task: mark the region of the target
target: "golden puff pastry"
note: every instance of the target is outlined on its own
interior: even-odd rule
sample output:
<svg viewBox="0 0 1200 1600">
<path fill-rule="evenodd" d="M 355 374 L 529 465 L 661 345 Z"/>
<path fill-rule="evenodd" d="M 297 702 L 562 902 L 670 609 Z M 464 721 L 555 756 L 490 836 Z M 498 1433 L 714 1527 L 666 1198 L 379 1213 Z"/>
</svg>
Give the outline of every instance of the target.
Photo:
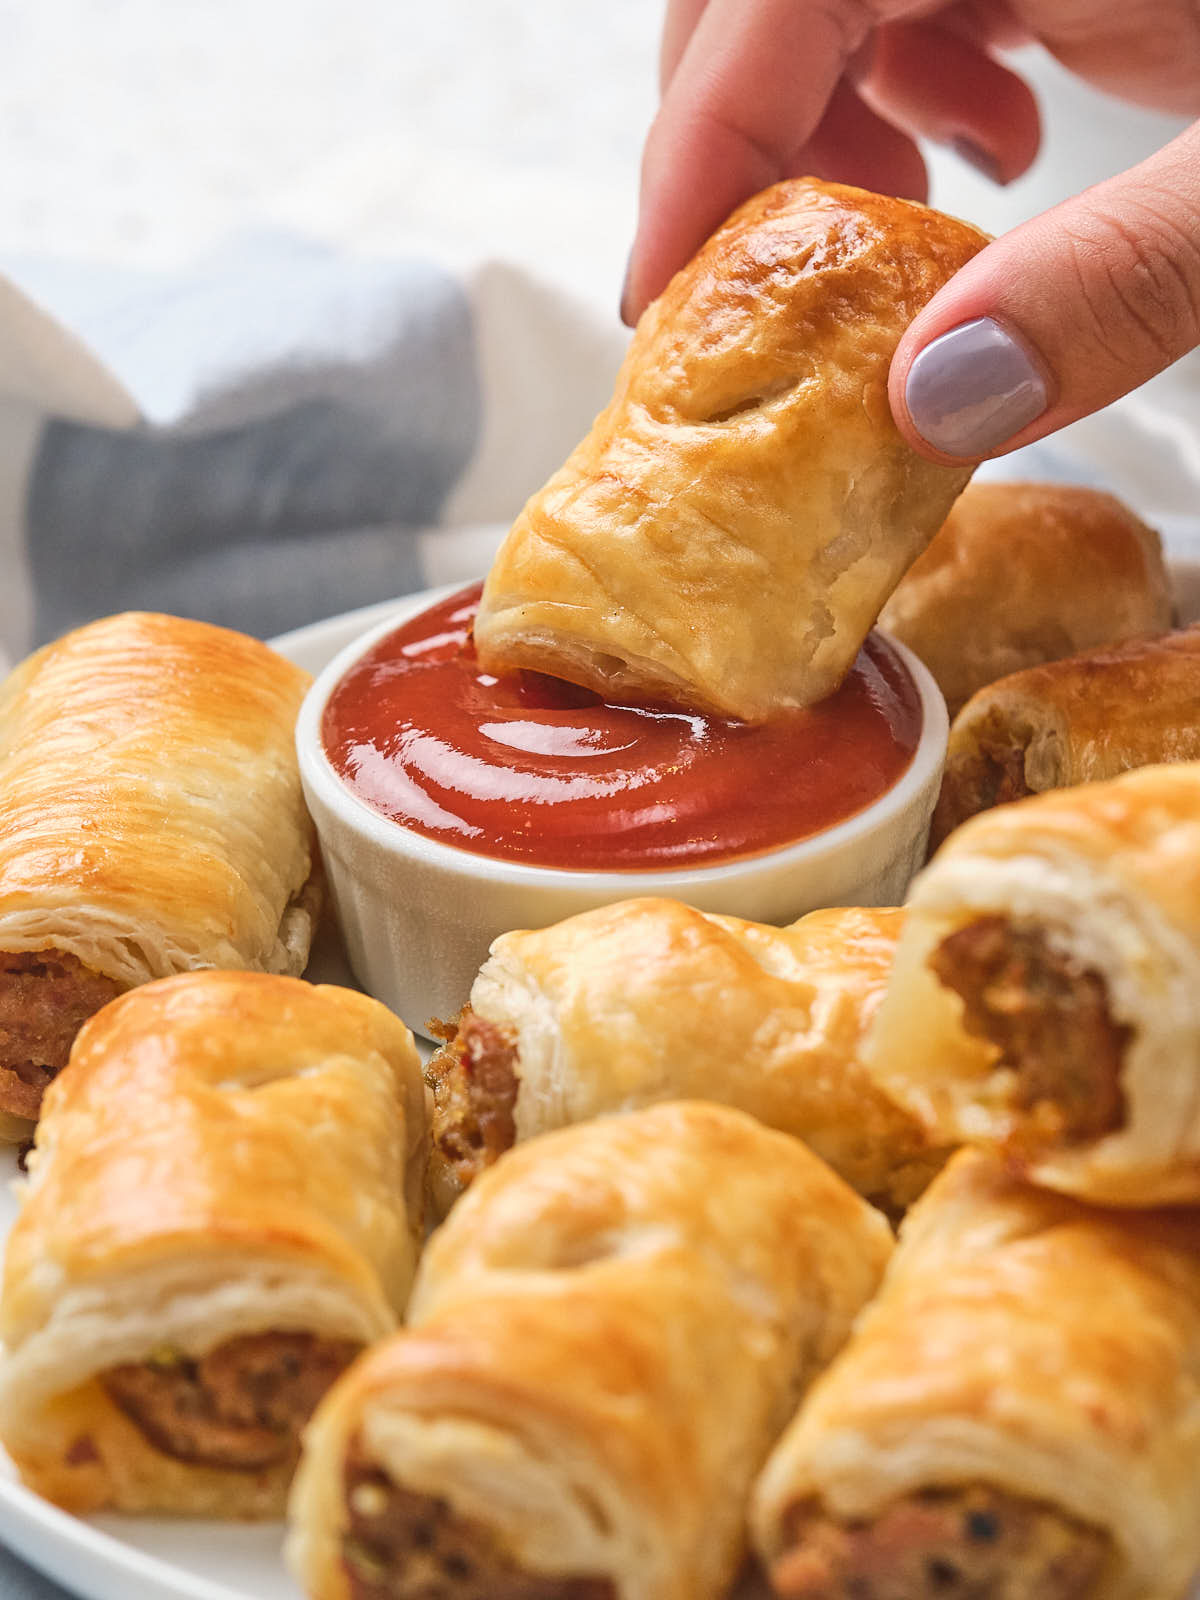
<svg viewBox="0 0 1200 1600">
<path fill-rule="evenodd" d="M 941 791 L 932 824 L 931 845 L 935 847 L 968 817 L 992 806 L 1051 789 L 1107 779 L 1143 765 L 1200 759 L 1200 630 L 1200 625 L 1149 640 L 1135 641 L 1017 672 L 976 693 L 953 722 Z"/>
<path fill-rule="evenodd" d="M 1172 624 L 1169 584 L 1159 536 L 1113 495 L 1065 484 L 975 483 L 966 488 L 939 532 L 898 585 L 881 612 L 879 625 L 911 648 L 930 667 L 953 716 L 977 690 L 1015 671 L 1128 639 L 1163 634 Z"/>
<path fill-rule="evenodd" d="M 972 470 L 930 464 L 910 449 L 894 425 L 886 393 L 890 361 L 905 327 L 939 288 L 987 242 L 984 233 L 920 205 L 806 177 L 778 184 L 742 206 L 642 315 L 610 404 L 558 473 L 529 501 L 506 538 L 488 575 L 473 636 L 485 671 L 535 668 L 619 699 L 666 700 L 752 722 L 826 697 L 840 684 L 887 595 L 939 527 Z"/>
<path fill-rule="evenodd" d="M 24 1139 L 46 1083 L 65 1062 L 79 1024 L 116 994 L 149 980 L 196 968 L 239 968 L 298 974 L 306 963 L 316 908 L 314 834 L 303 801 L 293 742 L 295 718 L 309 677 L 257 640 L 212 625 L 155 614 L 129 613 L 90 624 L 35 653 L 0 684 L 0 1138 Z"/>
<path fill-rule="evenodd" d="M 0 1304 L 0 1436 L 30 1487 L 71 1510 L 163 1511 L 244 1517 L 280 1514 L 298 1453 L 297 1435 L 318 1397 L 359 1349 L 394 1328 L 415 1272 L 428 1133 L 419 1061 L 409 1032 L 383 1005 L 355 992 L 264 974 L 205 972 L 161 980 L 123 995 L 83 1026 L 68 1065 L 48 1090 L 20 1215 L 9 1238 Z"/>
<path fill-rule="evenodd" d="M 381 1594 L 417 1594 L 433 1600 L 721 1600 L 743 1557 L 746 1497 L 753 1477 L 806 1382 L 836 1351 L 878 1280 L 892 1245 L 888 1224 L 802 1145 L 727 1107 L 680 1101 L 547 1134 L 512 1151 L 480 1178 L 426 1248 L 405 1331 L 369 1352 L 334 1386 L 312 1420 L 291 1502 L 290 1563 L 314 1600 L 373 1600 Z"/>
<path fill-rule="evenodd" d="M 888 990 L 864 1046 L 864 1060 L 880 1084 L 945 1139 L 997 1146 L 1033 1180 L 1104 1203 L 1133 1206 L 1200 1201 L 1200 762 L 1146 767 L 1106 782 L 1048 793 L 977 815 L 952 835 L 914 884 Z"/>
<path fill-rule="evenodd" d="M 703 1098 L 728 1104 L 804 1141 L 858 1191 L 892 1213 L 902 1210 L 926 1184 L 948 1153 L 930 1142 L 918 1121 L 879 1091 L 859 1061 L 859 1046 L 883 994 L 902 920 L 899 910 L 840 909 L 814 912 L 785 929 L 699 912 L 672 900 L 643 898 L 588 911 L 545 929 L 509 933 L 496 940 L 448 1039 L 426 1070 L 434 1095 L 434 1146 L 430 1175 L 436 1204 L 444 1211 L 473 1177 L 515 1141 L 604 1113 L 680 1098 Z"/>
<path fill-rule="evenodd" d="M 1200 1468 L 1200 1215 L 1194 1211 L 1109 1212 L 1026 1185 L 979 1151 L 959 1152 L 907 1218 L 881 1292 L 859 1321 L 844 1351 L 811 1391 L 772 1455 L 754 1492 L 754 1540 L 782 1600 L 926 1600 L 986 1596 L 1002 1600 L 1180 1600 L 1200 1559 L 1200 1523 L 1194 1507 Z"/>
</svg>

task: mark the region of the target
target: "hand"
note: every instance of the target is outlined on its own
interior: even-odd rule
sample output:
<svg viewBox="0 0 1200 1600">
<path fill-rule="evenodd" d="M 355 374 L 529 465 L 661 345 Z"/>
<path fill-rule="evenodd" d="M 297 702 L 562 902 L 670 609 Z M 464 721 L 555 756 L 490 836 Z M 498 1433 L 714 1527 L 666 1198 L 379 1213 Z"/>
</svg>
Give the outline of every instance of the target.
<svg viewBox="0 0 1200 1600">
<path fill-rule="evenodd" d="M 952 145 L 1000 182 L 1010 181 L 1031 165 L 1040 141 L 1036 103 L 1028 87 L 990 53 L 1035 38 L 1081 78 L 1134 102 L 1177 113 L 1200 114 L 1200 10 L 1188 0 L 1011 0 L 958 0 L 931 10 L 926 0 L 669 0 L 662 55 L 663 100 L 644 152 L 640 219 L 622 311 L 631 322 L 738 202 L 780 178 L 807 173 L 919 199 L 926 198 L 925 172 L 914 134 Z M 917 450 L 936 461 L 979 460 L 1030 443 L 1126 394 L 1200 343 L 1200 124 L 1139 165 L 1001 236 L 960 271 L 911 324 L 892 361 L 890 394 L 897 425 Z"/>
</svg>

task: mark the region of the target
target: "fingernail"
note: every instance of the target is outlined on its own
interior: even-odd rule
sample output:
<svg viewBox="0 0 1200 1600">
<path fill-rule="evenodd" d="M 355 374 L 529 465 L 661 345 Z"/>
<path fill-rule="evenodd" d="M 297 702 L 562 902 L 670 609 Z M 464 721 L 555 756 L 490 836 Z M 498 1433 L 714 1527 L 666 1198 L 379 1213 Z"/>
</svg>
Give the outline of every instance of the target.
<svg viewBox="0 0 1200 1600">
<path fill-rule="evenodd" d="M 949 146 L 957 155 L 989 180 L 999 186 L 1005 186 L 1008 181 L 995 157 L 986 149 L 965 136 L 959 136 L 949 140 Z"/>
<path fill-rule="evenodd" d="M 635 320 L 631 314 L 631 290 L 632 254 L 626 267 L 621 293 L 619 311 L 620 318 L 626 325 L 632 327 Z"/>
<path fill-rule="evenodd" d="M 949 330 L 923 349 L 909 368 L 905 388 L 905 403 L 914 428 L 928 444 L 945 455 L 965 459 L 979 458 L 993 452 L 1046 410 L 1050 394 L 1047 383 L 1023 344 L 993 319 L 979 318 Z"/>
</svg>

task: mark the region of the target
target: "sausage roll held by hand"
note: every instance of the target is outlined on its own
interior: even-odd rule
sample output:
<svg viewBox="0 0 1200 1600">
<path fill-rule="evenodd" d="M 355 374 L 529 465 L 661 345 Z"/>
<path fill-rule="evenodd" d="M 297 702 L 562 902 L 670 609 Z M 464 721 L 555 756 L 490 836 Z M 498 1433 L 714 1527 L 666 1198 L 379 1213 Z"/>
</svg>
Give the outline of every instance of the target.
<svg viewBox="0 0 1200 1600">
<path fill-rule="evenodd" d="M 946 1139 L 996 1145 L 1035 1181 L 1107 1204 L 1200 1203 L 1200 762 L 1146 767 L 1106 782 L 1047 793 L 976 816 L 953 834 L 914 884 L 888 990 L 864 1047 L 864 1060 L 880 1084 Z"/>
<path fill-rule="evenodd" d="M 1018 672 L 976 693 L 955 719 L 951 730 L 946 768 L 931 831 L 933 848 L 969 817 L 982 810 L 1046 790 L 1102 780 L 1147 764 L 1200 759 L 1200 630 L 1198 626 L 1149 640 L 1132 642 Z"/>
<path fill-rule="evenodd" d="M 987 242 L 980 231 L 922 206 L 810 178 L 778 184 L 741 207 L 645 312 L 634 336 L 611 403 L 559 472 L 526 505 L 495 558 L 474 630 L 480 662 L 489 673 L 531 667 L 619 699 L 664 700 L 753 722 L 822 699 L 840 684 L 887 595 L 939 527 L 972 469 L 932 465 L 910 449 L 894 426 L 887 395 L 889 362 L 908 323 L 941 286 Z"/>
<path fill-rule="evenodd" d="M 81 1030 L 69 1064 L 47 1093 L 20 1216 L 8 1242 L 0 1316 L 5 1355 L 0 1371 L 0 1436 L 31 1488 L 72 1510 L 166 1511 L 237 1517 L 279 1514 L 298 1453 L 298 1432 L 319 1396 L 359 1349 L 394 1328 L 415 1271 L 428 1134 L 419 1062 L 409 1032 L 385 1007 L 359 993 L 261 974 L 208 972 L 180 976 L 138 988 L 109 1005 Z"/>
<path fill-rule="evenodd" d="M 221 628 L 163 615 L 130 613 L 92 623 L 35 653 L 0 684 L 0 1138 L 25 1139 L 49 1078 L 63 1065 L 80 1024 L 115 995 L 145 981 L 200 967 L 239 968 L 298 974 L 306 963 L 317 900 L 313 885 L 314 835 L 303 801 L 293 743 L 294 722 L 309 676 L 256 640 Z"/>
<path fill-rule="evenodd" d="M 486 1166 L 517 1140 L 606 1113 L 670 1099 L 703 1098 L 731 1105 L 805 1142 L 858 1191 L 891 1212 L 901 1211 L 921 1190 L 947 1155 L 930 1141 L 918 1120 L 882 1092 L 859 1062 L 859 1048 L 884 992 L 903 915 L 897 910 L 841 909 L 815 912 L 784 929 L 703 913 L 671 900 L 644 898 L 589 911 L 542 930 L 511 932 L 496 940 L 448 1039 L 426 1069 L 434 1095 L 433 1194 L 441 1210 Z"/>
<path fill-rule="evenodd" d="M 724 1106 L 681 1101 L 544 1135 L 513 1151 L 479 1179 L 426 1249 L 405 1331 L 368 1352 L 331 1391 L 309 1427 L 290 1509 L 292 1565 L 314 1600 L 672 1600 L 722 1600 L 743 1556 L 746 1500 L 751 1482 L 805 1384 L 840 1346 L 858 1310 L 875 1288 L 892 1244 L 885 1221 L 802 1145 Z"/>
<path fill-rule="evenodd" d="M 1105 1212 L 1022 1183 L 980 1152 L 959 1152 L 906 1219 L 883 1286 L 838 1359 L 813 1388 L 775 1450 L 755 1490 L 753 1519 L 756 1545 L 783 1600 L 1181 1600 L 1200 1560 L 1200 1523 L 1195 1508 L 1200 1459 L 1200 1216 L 1194 1211 Z"/>
</svg>

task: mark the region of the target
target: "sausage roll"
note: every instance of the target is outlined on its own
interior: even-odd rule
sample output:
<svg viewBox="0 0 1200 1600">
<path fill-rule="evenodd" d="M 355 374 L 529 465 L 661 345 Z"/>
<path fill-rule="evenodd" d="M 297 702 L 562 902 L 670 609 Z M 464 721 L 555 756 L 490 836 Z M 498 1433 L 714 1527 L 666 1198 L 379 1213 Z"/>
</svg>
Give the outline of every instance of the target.
<svg viewBox="0 0 1200 1600">
<path fill-rule="evenodd" d="M 0 684 L 0 1138 L 26 1139 L 47 1082 L 64 1064 L 80 1023 L 120 992 L 152 979 L 197 967 L 239 968 L 298 974 L 305 966 L 315 911 L 313 830 L 304 806 L 293 744 L 295 717 L 309 677 L 258 641 L 214 626 L 162 615 L 134 613 L 92 623 L 35 653 Z"/>
<path fill-rule="evenodd" d="M 1028 669 L 977 692 L 957 716 L 951 730 L 947 762 L 931 832 L 933 848 L 967 818 L 989 807 L 1048 790 L 1111 778 L 1142 765 L 1200 759 L 1200 625 L 1150 640 L 1133 642 Z"/>
<path fill-rule="evenodd" d="M 1145 767 L 1104 783 L 1056 791 L 981 814 L 954 833 L 914 884 L 888 990 L 864 1047 L 865 1061 L 881 1085 L 947 1139 L 995 1145 L 1036 1181 L 1104 1203 L 1134 1205 L 1200 1201 L 1200 763 Z"/>
<path fill-rule="evenodd" d="M 1159 537 L 1114 496 L 1082 487 L 1054 483 L 972 483 L 953 507 L 946 522 L 891 595 L 880 616 L 880 626 L 913 649 L 934 674 L 953 716 L 978 689 L 1018 670 L 1124 640 L 1164 633 L 1172 624 L 1169 585 Z"/>
<path fill-rule="evenodd" d="M 907 1218 L 880 1294 L 860 1319 L 843 1353 L 816 1383 L 774 1451 L 754 1491 L 754 1542 L 784 1600 L 1180 1600 L 1200 1559 L 1200 1523 L 1194 1508 L 1200 1463 L 1200 1217 L 1194 1210 L 1112 1213 L 1026 1185 L 980 1151 L 959 1152 Z"/>
<path fill-rule="evenodd" d="M 925 303 L 987 240 L 978 230 L 922 206 L 810 178 L 775 185 L 739 209 L 642 315 L 609 405 L 558 473 L 529 501 L 506 538 L 488 576 L 474 632 L 480 662 L 489 673 L 530 667 L 583 685 L 608 697 L 668 701 L 749 721 L 815 702 L 838 687 L 892 587 L 936 532 L 972 470 L 930 464 L 910 449 L 894 425 L 887 397 L 888 366 L 904 329 Z"/>
<path fill-rule="evenodd" d="M 314 1600 L 367 1600 L 418 1595 L 429 1600 L 721 1600 L 741 1561 L 749 1485 L 805 1383 L 842 1343 L 859 1308 L 874 1290 L 892 1243 L 887 1223 L 803 1146 L 726 1107 L 678 1101 L 547 1134 L 516 1149 L 481 1177 L 429 1244 L 415 1287 L 407 1330 L 367 1353 L 330 1392 L 310 1425 L 290 1508 L 292 1566 Z"/>
<path fill-rule="evenodd" d="M 203 972 L 155 982 L 122 996 L 83 1026 L 68 1065 L 48 1090 L 20 1215 L 9 1240 L 0 1303 L 0 1436 L 30 1487 L 71 1510 L 164 1511 L 239 1517 L 280 1514 L 298 1452 L 298 1433 L 319 1396 L 361 1347 L 394 1328 L 415 1268 L 428 1131 L 419 1062 L 409 1031 L 385 1007 L 361 994 L 271 974 Z"/>
<path fill-rule="evenodd" d="M 843 909 L 813 912 L 786 930 L 704 913 L 670 900 L 646 898 L 589 911 L 542 930 L 509 933 L 496 940 L 446 1043 L 426 1068 L 434 1100 L 433 1194 L 443 1212 L 478 1172 L 519 1139 L 610 1112 L 677 1098 L 701 1098 L 733 1105 L 780 1131 L 802 1138 L 853 1187 L 890 1212 L 899 1212 L 921 1191 L 947 1154 L 930 1142 L 919 1121 L 881 1092 L 859 1062 L 859 1047 L 884 991 L 903 916 L 898 910 Z"/>
</svg>

